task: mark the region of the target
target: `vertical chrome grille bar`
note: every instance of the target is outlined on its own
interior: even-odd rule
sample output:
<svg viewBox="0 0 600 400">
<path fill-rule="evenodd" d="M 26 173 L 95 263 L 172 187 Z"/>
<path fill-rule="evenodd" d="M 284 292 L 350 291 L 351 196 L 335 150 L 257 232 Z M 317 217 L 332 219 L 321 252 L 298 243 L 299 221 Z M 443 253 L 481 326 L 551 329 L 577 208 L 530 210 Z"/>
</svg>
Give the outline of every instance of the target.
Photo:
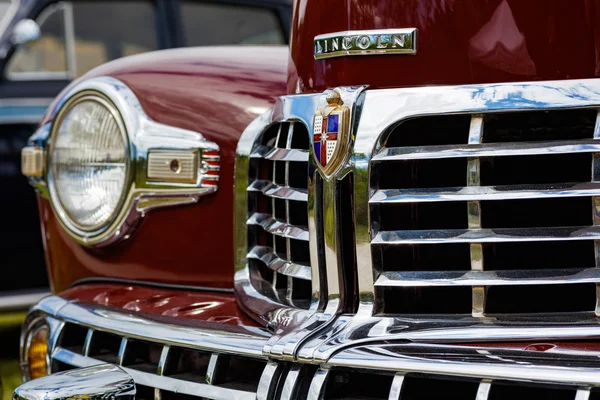
<svg viewBox="0 0 600 400">
<path fill-rule="evenodd" d="M 283 386 L 281 393 L 281 400 L 293 400 L 295 397 L 295 392 L 297 388 L 297 384 L 299 383 L 299 378 L 301 370 L 303 366 L 300 364 L 293 364 L 290 368 L 285 380 Z"/>
<path fill-rule="evenodd" d="M 276 387 L 277 379 L 280 374 L 280 370 L 282 366 L 274 362 L 269 362 L 265 367 L 260 379 L 256 395 L 256 400 L 267 400 L 272 398 Z"/>
<path fill-rule="evenodd" d="M 482 286 L 474 286 L 472 289 L 472 315 L 476 317 L 483 317 L 485 310 L 486 288 Z M 483 133 L 483 123 L 484 125 L 483 115 L 473 115 L 471 119 L 468 140 L 469 145 L 481 144 Z M 479 158 L 469 158 L 467 166 L 467 186 L 481 186 L 481 164 Z M 481 206 L 479 201 L 468 201 L 468 229 L 481 229 Z M 472 243 L 470 246 L 471 270 L 476 271 L 483 271 L 484 267 L 483 262 L 483 247 L 481 243 Z"/>
<path fill-rule="evenodd" d="M 221 359 L 217 353 L 213 353 L 210 358 L 205 379 L 207 384 L 212 385 L 216 384 L 223 376 L 226 365 L 226 361 L 225 363 L 222 357 Z"/>
<path fill-rule="evenodd" d="M 283 125 L 281 123 L 278 127 L 278 130 L 275 141 L 274 148 L 277 148 L 280 141 L 282 130 Z M 273 273 L 273 281 L 271 282 L 274 293 L 278 294 L 277 289 L 277 284 L 278 274 L 275 270 Z M 276 213 L 276 199 L 271 197 L 271 215 L 273 219 L 275 219 Z M 273 161 L 272 182 L 276 184 L 277 166 L 278 165 L 277 161 Z M 277 241 L 275 237 L 273 237 L 273 251 L 276 255 L 278 251 L 277 246 Z M 288 163 L 286 160 L 285 165 L 286 173 L 288 167 Z"/>
<path fill-rule="evenodd" d="M 320 400 L 323 398 L 325 389 L 325 384 L 329 373 L 329 369 L 319 369 L 315 374 L 311 382 L 308 395 L 306 400 Z"/>
<path fill-rule="evenodd" d="M 390 390 L 388 400 L 399 400 L 401 394 L 402 388 L 404 381 L 404 374 L 400 373 L 399 373 L 394 376 Z"/>
<path fill-rule="evenodd" d="M 165 369 L 167 366 L 168 359 L 170 350 L 170 346 L 163 346 L 159 360 L 157 368 L 157 376 L 163 376 L 165 372 Z M 155 388 L 154 393 L 154 400 L 162 400 L 162 392 L 160 388 Z"/>
<path fill-rule="evenodd" d="M 92 343 L 94 333 L 94 329 L 88 329 L 84 343 L 83 351 L 83 355 L 87 357 L 88 355 L 89 357 L 90 350 Z"/>
<path fill-rule="evenodd" d="M 125 356 L 125 354 L 127 350 L 128 341 L 126 337 L 122 337 L 119 349 L 117 356 L 117 365 L 122 366 L 124 362 Z"/>
<path fill-rule="evenodd" d="M 600 182 L 600 153 L 594 153 L 592 156 L 592 182 Z M 592 197 L 593 217 L 593 225 L 600 225 L 600 197 Z M 600 240 L 594 240 L 595 264 L 595 268 L 600 268 Z M 596 116 L 593 138 L 596 140 L 600 139 L 600 109 Z M 600 283 L 596 283 L 596 300 L 595 311 L 596 315 L 600 316 Z"/>
<path fill-rule="evenodd" d="M 476 397 L 476 400 L 486 400 L 488 399 L 491 387 L 491 381 L 489 380 L 482 380 L 479 385 Z"/>
<path fill-rule="evenodd" d="M 590 394 L 590 389 L 578 389 L 576 393 L 575 400 L 589 400 Z"/>
</svg>

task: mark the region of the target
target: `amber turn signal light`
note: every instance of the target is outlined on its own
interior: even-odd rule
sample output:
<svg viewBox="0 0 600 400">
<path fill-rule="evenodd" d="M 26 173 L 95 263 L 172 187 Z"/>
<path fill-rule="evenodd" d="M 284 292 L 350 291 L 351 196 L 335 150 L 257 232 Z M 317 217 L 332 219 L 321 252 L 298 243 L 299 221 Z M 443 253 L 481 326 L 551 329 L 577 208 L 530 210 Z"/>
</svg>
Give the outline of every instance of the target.
<svg viewBox="0 0 600 400">
<path fill-rule="evenodd" d="M 28 366 L 30 379 L 36 379 L 47 375 L 48 367 L 47 355 L 48 353 L 48 326 L 42 326 L 31 333 L 27 352 Z"/>
</svg>

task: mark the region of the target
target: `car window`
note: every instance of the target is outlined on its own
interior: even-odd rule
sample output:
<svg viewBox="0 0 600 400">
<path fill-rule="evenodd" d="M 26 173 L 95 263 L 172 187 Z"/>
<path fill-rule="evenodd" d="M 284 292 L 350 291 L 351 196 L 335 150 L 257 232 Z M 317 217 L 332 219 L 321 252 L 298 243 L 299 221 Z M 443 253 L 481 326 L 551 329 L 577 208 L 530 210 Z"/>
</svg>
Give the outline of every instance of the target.
<svg viewBox="0 0 600 400">
<path fill-rule="evenodd" d="M 18 47 L 9 62 L 7 76 L 12 79 L 37 79 L 31 74 L 36 74 L 38 79 L 79 77 L 91 69 L 113 59 L 158 49 L 158 44 L 154 1 L 148 0 L 128 0 L 112 1 L 92 0 L 61 2 L 44 10 L 37 19 L 42 34 L 40 40 Z M 67 44 L 65 38 L 71 38 Z"/>
<path fill-rule="evenodd" d="M 121 57 L 158 49 L 155 9 L 152 1 L 95 1 L 79 1 L 73 2 L 73 12 L 75 23 L 76 76 L 80 76 L 91 69 L 108 61 Z"/>
<path fill-rule="evenodd" d="M 19 46 L 9 61 L 7 69 L 9 78 L 20 79 L 36 79 L 60 78 L 64 79 L 68 77 L 67 57 L 65 36 L 65 5 L 60 3 L 48 7 L 41 12 L 36 21 L 40 27 L 41 34 L 40 38 L 36 41 Z"/>
<path fill-rule="evenodd" d="M 219 45 L 228 44 L 285 44 L 285 39 L 277 15 L 272 9 L 226 4 L 207 3 L 200 1 L 183 1 L 181 5 L 181 15 L 186 45 L 191 46 Z"/>
</svg>

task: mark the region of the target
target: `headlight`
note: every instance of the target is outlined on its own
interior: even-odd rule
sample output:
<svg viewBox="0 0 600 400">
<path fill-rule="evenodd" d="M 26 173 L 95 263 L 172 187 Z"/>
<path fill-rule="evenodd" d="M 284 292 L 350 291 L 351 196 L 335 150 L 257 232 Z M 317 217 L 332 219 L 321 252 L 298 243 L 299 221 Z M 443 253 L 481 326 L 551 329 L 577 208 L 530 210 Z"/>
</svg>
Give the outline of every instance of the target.
<svg viewBox="0 0 600 400">
<path fill-rule="evenodd" d="M 110 224 L 118 213 L 126 191 L 128 172 L 128 142 L 124 126 L 119 113 L 110 101 L 95 93 L 83 92 L 71 99 L 63 108 L 57 117 L 49 151 L 49 188 L 52 202 L 62 221 L 67 227 L 76 232 L 90 233 L 100 230 Z"/>
</svg>

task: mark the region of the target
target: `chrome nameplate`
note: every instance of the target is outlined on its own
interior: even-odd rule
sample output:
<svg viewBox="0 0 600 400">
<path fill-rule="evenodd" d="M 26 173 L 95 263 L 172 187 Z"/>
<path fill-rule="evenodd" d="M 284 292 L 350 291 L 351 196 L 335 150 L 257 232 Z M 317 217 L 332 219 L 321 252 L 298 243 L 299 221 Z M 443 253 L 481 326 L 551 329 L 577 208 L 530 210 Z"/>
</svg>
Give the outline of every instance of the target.
<svg viewBox="0 0 600 400">
<path fill-rule="evenodd" d="M 373 30 L 339 32 L 315 36 L 314 42 L 314 56 L 316 60 L 320 59 L 343 56 L 356 55 L 416 54 L 417 50 L 417 28 Z"/>
</svg>

